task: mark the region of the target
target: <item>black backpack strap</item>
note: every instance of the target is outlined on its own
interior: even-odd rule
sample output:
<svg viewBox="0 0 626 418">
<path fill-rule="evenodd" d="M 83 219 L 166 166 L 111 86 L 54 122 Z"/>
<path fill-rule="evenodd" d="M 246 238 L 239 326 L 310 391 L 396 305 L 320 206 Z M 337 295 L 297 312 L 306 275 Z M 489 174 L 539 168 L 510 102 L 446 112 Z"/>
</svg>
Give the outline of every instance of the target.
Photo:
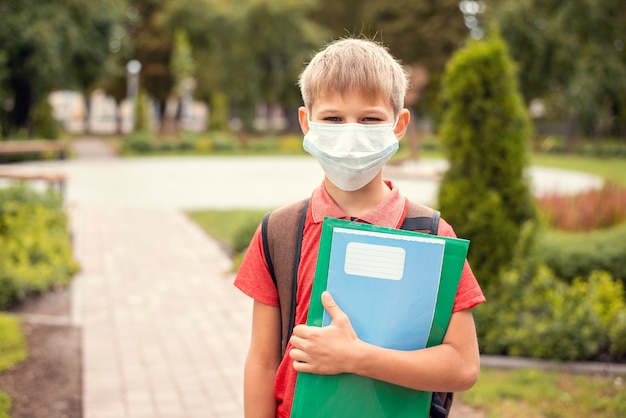
<svg viewBox="0 0 626 418">
<path fill-rule="evenodd" d="M 433 210 L 433 216 L 425 216 L 406 218 L 403 222 L 400 228 L 401 229 L 412 231 L 427 231 L 433 235 L 437 235 L 440 216 L 440 212 L 436 210 Z"/>
<path fill-rule="evenodd" d="M 297 287 L 297 277 L 300 259 L 301 246 L 309 200 L 306 199 L 270 212 L 264 216 L 261 227 L 263 249 L 268 270 L 277 289 L 280 303 L 281 321 L 281 347 L 283 355 L 294 325 Z"/>
<path fill-rule="evenodd" d="M 451 408 L 454 394 L 451 392 L 434 392 L 432 396 L 430 412 L 429 414 L 430 418 L 444 418 L 448 417 L 449 412 Z"/>
<path fill-rule="evenodd" d="M 277 285 L 275 273 L 272 260 L 270 254 L 270 249 L 268 233 L 268 227 L 269 217 L 272 212 L 269 212 L 264 215 L 262 222 L 262 242 L 265 260 L 270 274 L 273 282 L 275 286 Z"/>
<path fill-rule="evenodd" d="M 428 233 L 434 235 L 438 235 L 438 227 L 440 219 L 440 212 L 424 205 L 410 201 L 408 203 L 408 210 L 405 219 L 399 229 Z"/>
</svg>

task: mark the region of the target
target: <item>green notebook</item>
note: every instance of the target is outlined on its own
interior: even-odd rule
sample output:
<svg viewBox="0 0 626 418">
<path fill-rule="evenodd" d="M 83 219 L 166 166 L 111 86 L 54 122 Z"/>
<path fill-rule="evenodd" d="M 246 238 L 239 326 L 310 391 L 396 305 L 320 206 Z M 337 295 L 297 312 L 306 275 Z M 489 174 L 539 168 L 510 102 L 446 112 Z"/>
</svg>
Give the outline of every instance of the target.
<svg viewBox="0 0 626 418">
<path fill-rule="evenodd" d="M 330 320 L 321 303 L 321 293 L 328 289 L 341 309 L 349 316 L 357 333 L 362 340 L 391 349 L 410 350 L 441 344 L 447 328 L 470 241 L 456 238 L 443 237 L 331 218 L 326 218 L 323 223 L 321 239 L 307 322 L 311 326 L 326 326 Z M 432 393 L 413 390 L 362 376 L 346 374 L 332 376 L 298 373 L 291 417 L 296 418 L 325 417 L 359 417 L 428 418 Z"/>
</svg>

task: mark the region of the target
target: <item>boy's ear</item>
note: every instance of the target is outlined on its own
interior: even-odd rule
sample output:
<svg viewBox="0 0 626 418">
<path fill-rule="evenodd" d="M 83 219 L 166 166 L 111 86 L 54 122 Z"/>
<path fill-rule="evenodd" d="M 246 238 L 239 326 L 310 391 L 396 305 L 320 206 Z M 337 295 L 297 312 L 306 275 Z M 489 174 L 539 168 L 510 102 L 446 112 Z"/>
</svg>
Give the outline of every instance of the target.
<svg viewBox="0 0 626 418">
<path fill-rule="evenodd" d="M 307 134 L 309 130 L 309 126 L 308 121 L 309 121 L 307 108 L 303 106 L 299 107 L 298 111 L 299 123 L 301 127 L 302 132 L 306 135 Z"/>
<path fill-rule="evenodd" d="M 404 137 L 404 136 L 408 128 L 410 120 L 410 113 L 408 109 L 404 108 L 399 112 L 398 120 L 395 127 L 394 132 L 399 141 Z"/>
</svg>

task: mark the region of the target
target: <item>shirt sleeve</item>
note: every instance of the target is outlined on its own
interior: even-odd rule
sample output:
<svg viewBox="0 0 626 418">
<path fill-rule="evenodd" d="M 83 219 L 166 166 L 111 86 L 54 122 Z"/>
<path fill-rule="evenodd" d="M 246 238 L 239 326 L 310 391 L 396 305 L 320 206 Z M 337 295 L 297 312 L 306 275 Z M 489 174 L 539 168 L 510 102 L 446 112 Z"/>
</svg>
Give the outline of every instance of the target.
<svg viewBox="0 0 626 418">
<path fill-rule="evenodd" d="M 259 302 L 272 306 L 279 306 L 279 301 L 277 289 L 272 280 L 265 258 L 262 241 L 261 232 L 261 227 L 259 226 L 256 231 L 243 258 L 241 265 L 237 273 L 234 283 L 235 286 L 248 296 Z"/>
<path fill-rule="evenodd" d="M 457 291 L 457 293 L 453 307 L 453 312 L 457 312 L 463 310 L 472 308 L 486 301 L 486 299 L 475 277 L 467 260 L 466 259 Z M 438 235 L 443 236 L 456 238 L 456 235 L 452 227 L 444 219 L 440 219 Z"/>
</svg>

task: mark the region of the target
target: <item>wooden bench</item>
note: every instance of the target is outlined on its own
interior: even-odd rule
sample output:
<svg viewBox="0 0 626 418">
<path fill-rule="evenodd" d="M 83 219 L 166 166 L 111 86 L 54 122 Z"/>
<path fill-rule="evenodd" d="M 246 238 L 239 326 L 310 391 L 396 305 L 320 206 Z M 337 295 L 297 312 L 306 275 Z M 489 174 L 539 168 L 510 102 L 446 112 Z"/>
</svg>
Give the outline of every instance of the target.
<svg viewBox="0 0 626 418">
<path fill-rule="evenodd" d="M 3 169 L 0 165 L 0 179 L 6 179 L 24 182 L 25 181 L 45 181 L 51 189 L 56 189 L 61 196 L 63 202 L 65 198 L 65 192 L 66 174 L 59 172 L 46 172 L 42 173 L 28 172 L 22 172 L 13 170 Z"/>
<path fill-rule="evenodd" d="M 56 154 L 59 159 L 65 159 L 70 148 L 68 143 L 63 141 L 39 140 L 10 140 L 0 141 L 0 163 L 8 161 L 7 157 L 11 155 L 38 154 L 42 154 L 49 153 Z M 19 170 L 13 170 L 0 164 L 0 179 L 5 179 L 19 181 L 42 181 L 47 183 L 50 188 L 55 188 L 61 195 L 64 200 L 66 177 L 64 173 L 56 172 L 26 172 Z"/>
<path fill-rule="evenodd" d="M 64 141 L 38 140 L 11 140 L 1 141 L 0 139 L 0 161 L 5 160 L 6 162 L 8 155 L 25 154 L 33 154 L 56 153 L 59 159 L 65 159 L 70 147 L 68 143 Z"/>
</svg>

